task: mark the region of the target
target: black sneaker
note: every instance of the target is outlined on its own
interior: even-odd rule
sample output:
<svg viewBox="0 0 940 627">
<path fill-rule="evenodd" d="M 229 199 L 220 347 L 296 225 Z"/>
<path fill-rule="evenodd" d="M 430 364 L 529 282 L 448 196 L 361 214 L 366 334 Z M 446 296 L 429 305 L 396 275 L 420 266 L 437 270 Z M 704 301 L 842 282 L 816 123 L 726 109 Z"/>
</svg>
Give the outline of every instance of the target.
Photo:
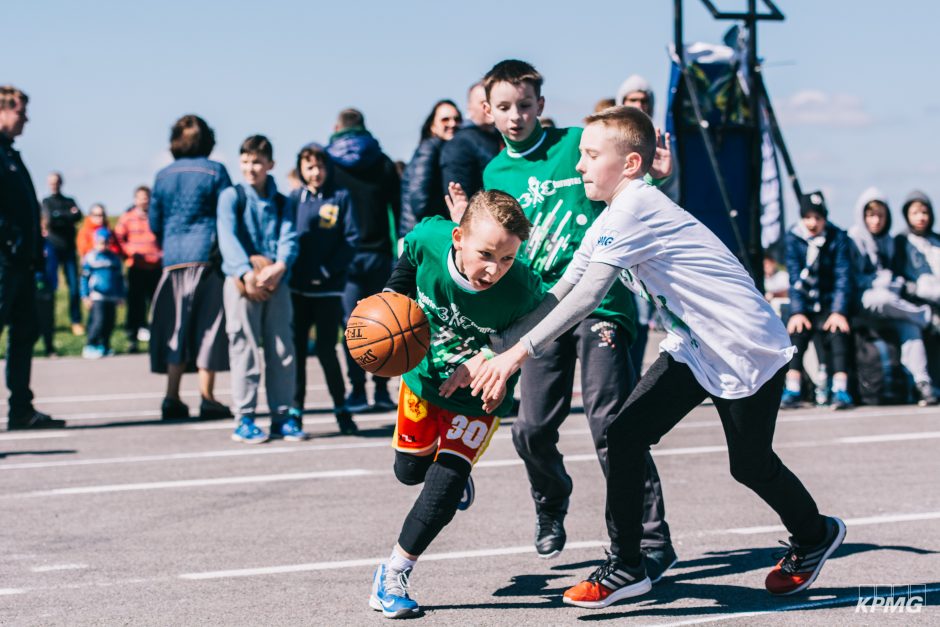
<svg viewBox="0 0 940 627">
<path fill-rule="evenodd" d="M 546 510 L 537 511 L 537 517 L 535 535 L 535 547 L 540 558 L 545 559 L 554 558 L 562 552 L 566 542 L 566 534 L 563 523 L 566 512 L 554 512 Z"/>
<path fill-rule="evenodd" d="M 659 548 L 643 549 L 643 558 L 647 574 L 652 584 L 658 583 L 662 578 L 666 572 L 678 562 L 678 558 L 671 543 Z"/>
<path fill-rule="evenodd" d="M 801 546 L 792 537 L 789 544 L 781 541 L 786 550 L 781 559 L 766 577 L 765 586 L 770 593 L 776 595 L 790 595 L 806 589 L 814 582 L 826 560 L 843 542 L 846 531 L 845 524 L 840 519 L 833 517 L 825 517 L 826 537 L 821 543 L 811 546 Z"/>
<path fill-rule="evenodd" d="M 341 435 L 357 435 L 359 430 L 352 417 L 352 414 L 347 410 L 343 409 L 343 410 L 336 411 L 335 415 Z"/>
<path fill-rule="evenodd" d="M 161 415 L 163 420 L 184 420 L 190 418 L 189 407 L 179 399 L 164 398 L 161 407 Z"/>
<path fill-rule="evenodd" d="M 347 411 L 354 413 L 363 413 L 369 411 L 370 407 L 367 400 L 365 390 L 359 391 L 353 390 L 347 397 L 344 404 Z"/>
<path fill-rule="evenodd" d="M 934 393 L 932 383 L 929 381 L 924 381 L 916 384 L 916 390 L 919 397 L 917 404 L 920 406 L 934 406 L 938 404 L 938 400 Z"/>
<path fill-rule="evenodd" d="M 33 409 L 31 414 L 21 417 L 9 416 L 8 422 L 7 431 L 24 430 L 56 429 L 65 427 L 66 423 L 63 419 L 53 419 L 48 415 Z"/>
<path fill-rule="evenodd" d="M 233 418 L 234 416 L 228 407 L 218 401 L 202 398 L 200 405 L 200 411 L 199 418 L 202 420 L 224 419 Z"/>
<path fill-rule="evenodd" d="M 374 400 L 373 409 L 378 412 L 392 411 L 397 410 L 398 405 L 390 396 L 386 388 L 376 388 L 374 395 Z"/>
<path fill-rule="evenodd" d="M 584 581 L 565 591 L 563 598 L 564 603 L 581 607 L 594 609 L 606 607 L 620 600 L 640 595 L 650 591 L 652 584 L 646 574 L 642 560 L 638 566 L 630 567 L 616 556 L 608 554 L 605 562 L 600 566 Z"/>
</svg>

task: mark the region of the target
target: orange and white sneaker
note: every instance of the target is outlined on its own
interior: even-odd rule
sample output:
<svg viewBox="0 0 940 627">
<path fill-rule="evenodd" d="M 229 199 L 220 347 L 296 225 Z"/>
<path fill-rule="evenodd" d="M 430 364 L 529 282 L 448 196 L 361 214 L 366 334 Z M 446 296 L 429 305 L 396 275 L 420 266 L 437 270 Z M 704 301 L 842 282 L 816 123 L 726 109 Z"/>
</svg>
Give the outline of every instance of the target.
<svg viewBox="0 0 940 627">
<path fill-rule="evenodd" d="M 563 603 L 593 609 L 606 607 L 618 601 L 643 594 L 651 590 L 652 585 L 641 560 L 639 567 L 629 567 L 617 557 L 608 553 L 606 561 L 601 565 L 584 581 L 564 592 Z"/>
<path fill-rule="evenodd" d="M 826 538 L 819 544 L 805 547 L 800 545 L 792 538 L 789 544 L 780 541 L 787 549 L 783 557 L 767 576 L 765 583 L 767 590 L 774 595 L 790 595 L 806 589 L 814 582 L 826 560 L 842 543 L 845 537 L 846 529 L 844 522 L 836 517 L 826 517 Z"/>
</svg>

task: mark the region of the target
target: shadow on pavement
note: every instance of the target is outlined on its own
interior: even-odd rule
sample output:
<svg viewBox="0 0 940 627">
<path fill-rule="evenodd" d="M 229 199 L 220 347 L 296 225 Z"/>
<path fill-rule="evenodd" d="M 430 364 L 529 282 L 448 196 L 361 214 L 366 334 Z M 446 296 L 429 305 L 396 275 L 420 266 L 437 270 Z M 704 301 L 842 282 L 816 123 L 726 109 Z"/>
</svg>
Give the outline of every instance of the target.
<svg viewBox="0 0 940 627">
<path fill-rule="evenodd" d="M 71 454 L 75 454 L 79 451 L 71 449 L 62 449 L 60 450 L 27 451 L 14 451 L 6 452 L 0 451 L 0 459 L 3 459 L 7 457 L 17 456 L 38 455 L 48 455 Z"/>
</svg>

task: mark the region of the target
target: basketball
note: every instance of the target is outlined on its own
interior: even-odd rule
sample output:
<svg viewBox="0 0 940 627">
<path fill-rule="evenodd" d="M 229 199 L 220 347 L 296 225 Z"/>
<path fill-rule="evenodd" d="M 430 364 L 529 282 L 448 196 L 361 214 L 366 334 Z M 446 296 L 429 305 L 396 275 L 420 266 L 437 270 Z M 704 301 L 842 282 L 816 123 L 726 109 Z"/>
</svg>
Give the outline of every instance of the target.
<svg viewBox="0 0 940 627">
<path fill-rule="evenodd" d="M 424 357 L 429 347 L 430 333 L 428 320 L 416 302 L 404 295 L 390 292 L 383 292 L 363 299 L 350 314 L 345 333 L 345 340 L 350 353 L 357 364 L 365 370 L 384 377 L 398 376 L 413 369 Z"/>
</svg>

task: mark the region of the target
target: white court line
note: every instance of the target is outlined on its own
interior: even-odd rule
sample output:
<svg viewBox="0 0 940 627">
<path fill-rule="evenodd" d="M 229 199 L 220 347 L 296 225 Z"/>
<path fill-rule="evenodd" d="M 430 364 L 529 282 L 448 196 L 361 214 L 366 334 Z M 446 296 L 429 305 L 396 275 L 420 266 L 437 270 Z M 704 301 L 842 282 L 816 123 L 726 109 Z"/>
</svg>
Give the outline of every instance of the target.
<svg viewBox="0 0 940 627">
<path fill-rule="evenodd" d="M 375 474 L 375 472 L 362 469 L 349 469 L 345 470 L 263 475 L 230 477 L 138 483 L 104 485 L 54 489 L 29 492 L 23 495 L 32 497 L 47 496 L 91 494 L 144 490 L 183 488 L 224 485 L 236 485 L 241 484 L 328 478 L 351 477 Z"/>
<path fill-rule="evenodd" d="M 923 432 L 921 433 L 911 433 L 893 434 L 882 436 L 852 436 L 839 438 L 839 441 L 851 444 L 857 444 L 875 442 L 889 442 L 940 438 L 940 432 Z"/>
<path fill-rule="evenodd" d="M 768 610 L 721 614 L 702 618 L 695 618 L 682 621 L 666 623 L 656 623 L 655 627 L 678 627 L 753 617 L 774 614 L 842 605 L 855 605 L 858 601 L 858 595 L 811 601 L 791 605 L 787 605 Z M 940 586 L 926 588 L 926 592 L 933 592 L 940 591 Z M 885 597 L 894 597 L 902 594 L 893 592 Z M 882 614 L 882 619 L 887 617 Z"/>
<path fill-rule="evenodd" d="M 32 567 L 31 571 L 35 573 L 49 572 L 58 571 L 88 569 L 88 564 L 57 564 L 53 565 Z"/>
<path fill-rule="evenodd" d="M 23 594 L 29 592 L 29 589 L 4 588 L 0 588 L 0 596 L 8 595 L 12 595 Z"/>
<path fill-rule="evenodd" d="M 65 438 L 70 436 L 70 433 L 58 431 L 56 432 L 47 432 L 43 433 L 39 432 L 15 433 L 6 433 L 0 434 L 0 441 L 22 440 L 45 439 Z"/>
<path fill-rule="evenodd" d="M 940 512 L 925 512 L 923 513 L 899 514 L 883 515 L 858 518 L 843 519 L 846 526 L 852 527 L 901 522 L 909 522 L 940 519 Z M 781 525 L 772 525 L 768 526 L 762 526 L 727 529 L 727 533 L 746 535 L 786 531 L 785 527 Z"/>
</svg>

